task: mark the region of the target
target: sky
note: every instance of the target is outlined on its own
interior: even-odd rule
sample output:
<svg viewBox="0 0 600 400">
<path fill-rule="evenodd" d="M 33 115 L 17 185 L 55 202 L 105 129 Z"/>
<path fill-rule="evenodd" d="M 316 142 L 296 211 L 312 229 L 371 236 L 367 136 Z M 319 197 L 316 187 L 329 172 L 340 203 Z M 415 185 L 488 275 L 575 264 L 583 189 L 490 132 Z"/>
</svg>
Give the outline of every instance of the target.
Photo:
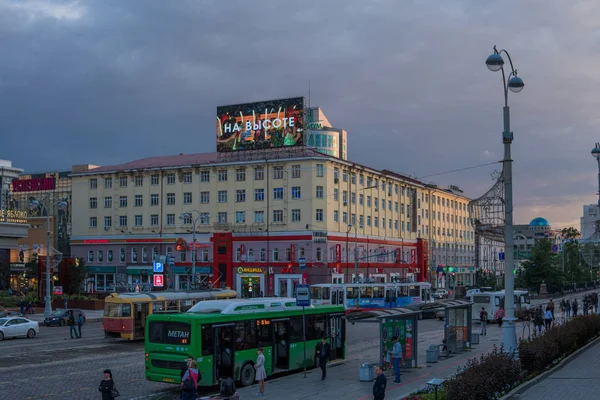
<svg viewBox="0 0 600 400">
<path fill-rule="evenodd" d="M 583 205 L 597 202 L 598 167 L 590 152 L 600 137 L 600 69 L 595 61 L 600 61 L 600 1 L 531 0 L 493 2 L 478 0 L 305 0 L 299 1 L 263 0 L 92 0 L 88 1 L 0 0 L 0 159 L 12 160 L 14 166 L 33 172 L 70 169 L 75 164 L 112 165 L 150 156 L 215 151 L 216 106 L 307 95 L 310 81 L 312 106 L 320 106 L 335 127 L 348 130 L 348 159 L 373 167 L 392 170 L 444 186 L 456 184 L 472 199 L 483 195 L 493 184 L 493 172 L 502 168 L 500 163 L 471 169 L 463 169 L 502 160 L 502 76 L 486 69 L 485 61 L 495 45 L 508 51 L 525 86 L 521 93 L 508 95 L 511 114 L 515 223 L 527 223 L 536 216 L 546 217 L 554 227 L 578 226 Z"/>
</svg>

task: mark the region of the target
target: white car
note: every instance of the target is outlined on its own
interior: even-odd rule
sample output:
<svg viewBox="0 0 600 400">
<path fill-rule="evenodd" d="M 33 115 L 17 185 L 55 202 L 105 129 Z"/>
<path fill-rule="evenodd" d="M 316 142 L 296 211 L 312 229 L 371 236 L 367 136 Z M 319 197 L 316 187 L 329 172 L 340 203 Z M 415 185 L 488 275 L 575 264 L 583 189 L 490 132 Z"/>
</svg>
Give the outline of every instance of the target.
<svg viewBox="0 0 600 400">
<path fill-rule="evenodd" d="M 34 338 L 39 332 L 39 322 L 31 321 L 25 318 L 19 317 L 9 317 L 7 318 L 0 318 L 0 341 L 6 338 L 17 337 L 21 337 Z"/>
</svg>

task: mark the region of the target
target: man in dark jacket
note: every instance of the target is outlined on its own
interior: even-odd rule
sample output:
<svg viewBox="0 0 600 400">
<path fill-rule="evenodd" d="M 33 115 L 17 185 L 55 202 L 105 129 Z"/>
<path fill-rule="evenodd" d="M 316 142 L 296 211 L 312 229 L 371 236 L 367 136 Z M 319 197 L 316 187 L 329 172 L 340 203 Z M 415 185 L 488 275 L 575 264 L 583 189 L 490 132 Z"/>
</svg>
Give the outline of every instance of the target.
<svg viewBox="0 0 600 400">
<path fill-rule="evenodd" d="M 377 366 L 375 370 L 377 376 L 373 386 L 373 392 L 374 400 L 384 400 L 387 383 L 387 380 L 384 374 L 381 366 Z"/>
<path fill-rule="evenodd" d="M 319 359 L 319 365 L 322 370 L 322 380 L 325 380 L 326 376 L 326 370 L 327 362 L 330 356 L 330 345 L 327 341 L 327 337 L 323 335 L 321 343 L 317 343 L 315 350 L 316 351 L 316 355 L 315 359 Z"/>
</svg>

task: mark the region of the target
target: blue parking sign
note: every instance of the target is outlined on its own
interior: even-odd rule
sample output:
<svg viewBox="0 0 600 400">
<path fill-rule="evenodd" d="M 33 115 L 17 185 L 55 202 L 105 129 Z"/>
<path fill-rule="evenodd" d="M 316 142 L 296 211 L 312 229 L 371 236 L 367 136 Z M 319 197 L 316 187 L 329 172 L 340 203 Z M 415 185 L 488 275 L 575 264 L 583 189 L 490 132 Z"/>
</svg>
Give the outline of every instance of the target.
<svg viewBox="0 0 600 400">
<path fill-rule="evenodd" d="M 156 273 L 163 273 L 164 271 L 164 267 L 163 263 L 158 262 L 154 261 L 153 268 L 153 272 Z"/>
</svg>

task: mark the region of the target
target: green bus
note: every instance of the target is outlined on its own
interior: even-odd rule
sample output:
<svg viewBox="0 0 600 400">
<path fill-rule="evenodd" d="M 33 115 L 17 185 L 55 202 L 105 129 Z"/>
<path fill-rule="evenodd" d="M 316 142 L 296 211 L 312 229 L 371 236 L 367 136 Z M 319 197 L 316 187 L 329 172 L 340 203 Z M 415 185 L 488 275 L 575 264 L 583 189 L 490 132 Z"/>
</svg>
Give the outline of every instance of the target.
<svg viewBox="0 0 600 400">
<path fill-rule="evenodd" d="M 185 367 L 185 359 L 190 356 L 197 360 L 201 379 L 198 386 L 209 386 L 217 385 L 219 378 L 230 377 L 244 386 L 253 385 L 255 373 L 254 366 L 259 346 L 263 348 L 267 375 L 302 369 L 304 356 L 302 325 L 302 308 L 297 306 L 294 298 L 256 298 L 249 299 L 209 300 L 198 303 L 185 313 L 177 314 L 152 314 L 147 317 L 145 341 L 145 375 L 147 380 L 180 384 L 180 370 Z M 327 335 L 331 348 L 331 360 L 345 358 L 345 311 L 342 305 L 313 305 L 305 308 L 306 334 L 306 366 L 311 369 L 315 364 L 315 348 L 323 335 Z"/>
</svg>

